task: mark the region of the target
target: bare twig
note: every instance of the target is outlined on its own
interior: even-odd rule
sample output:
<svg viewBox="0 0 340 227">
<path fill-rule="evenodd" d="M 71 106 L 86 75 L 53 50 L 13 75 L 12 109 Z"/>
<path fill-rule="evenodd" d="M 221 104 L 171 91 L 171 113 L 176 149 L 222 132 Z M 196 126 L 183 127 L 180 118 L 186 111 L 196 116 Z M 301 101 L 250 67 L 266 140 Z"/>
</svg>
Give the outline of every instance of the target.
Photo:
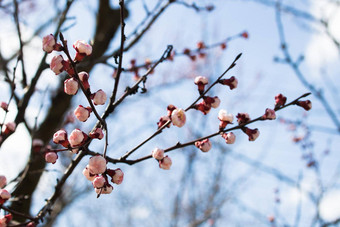
<svg viewBox="0 0 340 227">
<path fill-rule="evenodd" d="M 293 70 L 298 78 L 305 87 L 310 90 L 321 103 L 336 127 L 339 133 L 340 133 L 340 122 L 336 114 L 321 91 L 314 87 L 306 78 L 301 71 L 300 72 L 299 66 L 292 58 L 290 52 L 288 51 L 287 44 L 285 37 L 283 25 L 281 18 L 281 7 L 280 2 L 277 3 L 276 12 L 276 21 L 278 29 L 281 45 L 281 49 L 285 57 L 285 63 L 289 65 Z"/>
</svg>

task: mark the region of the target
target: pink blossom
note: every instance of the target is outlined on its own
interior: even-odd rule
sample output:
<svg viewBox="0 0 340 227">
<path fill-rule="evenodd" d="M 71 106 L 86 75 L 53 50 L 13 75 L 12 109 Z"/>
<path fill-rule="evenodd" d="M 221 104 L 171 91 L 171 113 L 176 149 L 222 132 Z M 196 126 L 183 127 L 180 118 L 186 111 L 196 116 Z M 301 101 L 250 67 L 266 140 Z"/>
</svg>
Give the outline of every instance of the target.
<svg viewBox="0 0 340 227">
<path fill-rule="evenodd" d="M 56 55 L 58 56 L 54 56 L 51 61 L 50 65 L 50 69 L 57 75 L 64 71 L 64 67 L 63 64 L 64 60 L 62 56 L 63 55 Z"/>
<path fill-rule="evenodd" d="M 80 105 L 75 109 L 74 114 L 78 120 L 84 122 L 89 118 L 90 114 L 92 111 L 93 110 L 89 107 L 86 107 L 86 108 L 81 105 Z"/>
<path fill-rule="evenodd" d="M 69 95 L 75 95 L 77 93 L 79 86 L 78 82 L 75 78 L 71 77 L 73 78 L 67 79 L 64 81 L 64 92 Z"/>
<path fill-rule="evenodd" d="M 284 106 L 286 102 L 287 98 L 281 94 L 279 94 L 275 96 L 275 105 L 276 109 L 278 107 Z"/>
<path fill-rule="evenodd" d="M 43 38 L 43 42 L 42 40 L 43 46 L 43 51 L 48 52 L 46 53 L 51 53 L 54 49 L 55 43 L 56 45 L 56 40 L 54 36 L 51 34 L 49 35 L 48 35 L 44 37 Z"/>
<path fill-rule="evenodd" d="M 101 90 L 99 90 L 95 93 L 93 95 L 93 103 L 96 105 L 104 105 L 106 101 L 107 97 L 105 92 L 104 91 L 100 89 Z"/>
<path fill-rule="evenodd" d="M 234 118 L 233 114 L 227 112 L 226 110 L 222 109 L 221 109 L 218 114 L 218 118 L 220 121 L 220 122 L 219 126 L 220 130 L 224 129 L 227 125 L 232 123 L 233 122 L 233 118 Z"/>
<path fill-rule="evenodd" d="M 7 220 L 5 216 L 1 216 L 3 217 L 0 217 L 0 227 L 7 227 Z M 1 201 L 0 203 L 1 205 Z"/>
<path fill-rule="evenodd" d="M 159 162 L 159 167 L 165 170 L 169 170 L 172 164 L 172 161 L 170 157 L 166 156 L 161 160 Z"/>
<path fill-rule="evenodd" d="M 28 227 L 36 227 L 36 223 L 32 221 L 30 222 L 25 226 Z"/>
<path fill-rule="evenodd" d="M 74 129 L 71 133 L 69 137 L 69 142 L 71 146 L 71 147 L 75 147 L 81 145 L 85 139 L 84 133 L 79 129 Z"/>
<path fill-rule="evenodd" d="M 182 127 L 185 123 L 186 122 L 186 118 L 185 111 L 182 109 L 178 109 L 178 108 L 174 110 L 173 110 L 171 115 L 171 119 L 173 124 L 174 125 L 178 127 Z"/>
<path fill-rule="evenodd" d="M 92 183 L 95 188 L 102 188 L 104 185 L 106 181 L 104 177 L 101 175 L 100 176 L 96 176 L 93 180 Z"/>
<path fill-rule="evenodd" d="M 233 114 L 227 112 L 226 110 L 222 109 L 221 109 L 218 114 L 218 118 L 220 121 L 224 121 L 230 123 L 234 122 L 233 121 Z"/>
<path fill-rule="evenodd" d="M 77 40 L 73 45 L 73 47 L 77 52 L 75 58 L 76 61 L 82 61 L 85 56 L 87 56 L 91 55 L 92 51 L 92 46 L 88 44 L 84 41 Z"/>
<path fill-rule="evenodd" d="M 233 88 L 237 88 L 238 82 L 238 81 L 234 76 L 230 77 L 232 78 L 219 80 L 219 84 L 220 82 L 221 84 L 229 86 L 230 90 L 235 89 Z"/>
<path fill-rule="evenodd" d="M 124 176 L 124 175 L 123 171 L 119 168 L 118 168 L 113 171 L 115 171 L 111 181 L 116 184 L 118 185 L 122 183 Z"/>
<path fill-rule="evenodd" d="M 238 120 L 237 120 L 239 125 L 244 124 L 250 121 L 251 120 L 248 113 L 238 113 L 236 117 Z"/>
<path fill-rule="evenodd" d="M 45 160 L 48 164 L 49 163 L 55 164 L 57 159 L 58 159 L 58 156 L 56 152 L 50 151 L 52 152 L 49 152 L 45 153 Z"/>
<path fill-rule="evenodd" d="M 83 72 L 78 73 L 78 76 L 83 85 L 85 89 L 85 90 L 89 90 L 90 88 L 89 81 L 88 83 L 89 75 L 87 72 L 81 71 Z"/>
<path fill-rule="evenodd" d="M 55 134 L 54 132 L 53 138 L 53 142 L 57 144 L 61 144 L 63 146 L 67 148 L 69 146 L 69 142 L 67 138 L 67 132 L 65 130 L 61 129 L 62 130 L 58 130 Z"/>
<path fill-rule="evenodd" d="M 305 100 L 307 101 L 299 101 L 298 100 L 297 105 L 302 107 L 303 108 L 307 111 L 311 109 L 312 108 L 312 104 L 310 100 Z"/>
<path fill-rule="evenodd" d="M 175 109 L 178 109 L 173 105 L 171 104 L 167 106 L 167 112 L 169 117 L 171 117 L 172 113 Z"/>
<path fill-rule="evenodd" d="M 203 139 L 205 140 L 195 142 L 195 146 L 201 150 L 203 152 L 207 152 L 211 149 L 212 145 L 211 141 L 208 139 Z"/>
<path fill-rule="evenodd" d="M 201 76 L 197 76 L 194 81 L 194 82 L 198 87 L 198 91 L 201 93 L 203 93 L 205 88 L 205 85 L 208 84 L 208 79 L 205 77 Z"/>
<path fill-rule="evenodd" d="M 5 189 L 0 189 L 0 199 L 5 200 L 9 200 L 7 199 L 11 198 L 11 194 Z"/>
<path fill-rule="evenodd" d="M 249 137 L 249 141 L 255 141 L 259 136 L 260 135 L 260 131 L 256 128 L 257 129 L 250 129 L 246 127 L 245 130 L 245 132 L 248 136 Z"/>
<path fill-rule="evenodd" d="M 206 104 L 208 103 L 204 100 L 200 103 L 195 105 L 194 108 L 200 111 L 205 115 L 209 113 L 211 109 L 211 104 Z"/>
<path fill-rule="evenodd" d="M 217 108 L 218 108 L 220 104 L 220 100 L 217 96 L 213 97 L 206 96 L 205 98 L 204 96 L 204 100 L 203 104 L 204 102 L 208 107 Z"/>
<path fill-rule="evenodd" d="M 156 147 L 152 152 L 152 157 L 158 160 L 162 160 L 164 157 L 164 150 Z"/>
<path fill-rule="evenodd" d="M 0 176 L 0 188 L 4 188 L 7 184 L 7 180 L 5 176 L 1 175 Z"/>
<path fill-rule="evenodd" d="M 234 144 L 234 143 L 236 139 L 236 137 L 234 133 L 232 132 L 228 132 L 230 133 L 225 133 L 221 136 L 224 138 L 226 143 L 229 144 Z"/>
<path fill-rule="evenodd" d="M 101 174 L 105 172 L 106 168 L 106 159 L 102 156 L 98 155 L 90 158 L 88 167 L 91 174 Z"/>
<path fill-rule="evenodd" d="M 214 97 L 214 101 L 215 102 L 211 103 L 211 107 L 216 109 L 217 108 L 219 107 L 221 100 L 216 96 Z"/>
<path fill-rule="evenodd" d="M 14 132 L 16 128 L 16 123 L 14 122 L 10 122 L 6 123 L 4 126 L 3 124 L 2 131 L 4 135 L 7 135 Z"/>
<path fill-rule="evenodd" d="M 272 120 L 276 119 L 276 116 L 275 111 L 269 108 L 267 108 L 264 115 L 262 117 L 263 120 Z"/>
<path fill-rule="evenodd" d="M 96 128 L 94 131 L 90 132 L 89 137 L 93 139 L 96 138 L 100 140 L 104 137 L 104 134 L 102 129 L 100 128 Z"/>
<path fill-rule="evenodd" d="M 87 180 L 92 181 L 93 181 L 96 175 L 91 174 L 89 171 L 89 165 L 87 165 L 82 172 L 83 174 L 87 179 Z"/>
<path fill-rule="evenodd" d="M 167 123 L 170 119 L 170 117 L 168 116 L 162 116 L 157 124 L 158 126 L 158 130 L 160 128 Z M 169 128 L 171 124 L 168 124 L 167 127 Z"/>
<path fill-rule="evenodd" d="M 1 102 L 0 106 L 3 110 L 7 112 L 8 110 L 8 104 L 5 102 Z"/>
<path fill-rule="evenodd" d="M 81 54 L 85 54 L 87 56 L 91 55 L 92 51 L 92 46 L 86 43 L 85 41 L 81 40 L 77 40 L 73 45 L 73 47 L 77 52 Z"/>
<path fill-rule="evenodd" d="M 98 194 L 109 194 L 113 191 L 113 187 L 110 185 L 108 184 L 103 187 L 99 189 L 97 188 L 95 188 L 95 192 Z"/>
</svg>

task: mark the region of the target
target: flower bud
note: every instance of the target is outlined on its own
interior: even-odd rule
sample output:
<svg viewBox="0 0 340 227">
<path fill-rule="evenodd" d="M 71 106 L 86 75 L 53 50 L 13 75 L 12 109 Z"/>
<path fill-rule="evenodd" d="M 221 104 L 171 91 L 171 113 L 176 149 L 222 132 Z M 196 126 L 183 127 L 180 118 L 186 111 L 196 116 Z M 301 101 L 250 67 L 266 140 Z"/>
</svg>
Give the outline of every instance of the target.
<svg viewBox="0 0 340 227">
<path fill-rule="evenodd" d="M 25 227 L 36 227 L 36 223 L 32 221 L 33 222 L 29 222 Z"/>
<path fill-rule="evenodd" d="M 208 107 L 218 108 L 220 104 L 220 100 L 217 96 L 213 97 L 207 96 L 203 98 L 204 100 L 205 105 Z"/>
<path fill-rule="evenodd" d="M 114 170 L 114 175 L 112 177 L 112 183 L 114 183 L 118 185 L 122 183 L 124 176 L 124 175 L 123 171 L 119 168 L 118 168 Z"/>
<path fill-rule="evenodd" d="M 185 123 L 186 122 L 186 118 L 185 111 L 182 109 L 178 109 L 178 108 L 174 110 L 173 110 L 171 115 L 171 119 L 173 124 L 174 125 L 178 127 L 182 127 Z"/>
<path fill-rule="evenodd" d="M 68 73 L 70 77 L 73 77 L 75 74 L 74 68 L 73 68 L 72 64 L 68 58 L 67 60 L 62 62 L 63 64 L 64 70 Z"/>
<path fill-rule="evenodd" d="M 5 135 L 7 135 L 14 132 L 16 128 L 16 123 L 14 122 L 10 122 L 6 123 L 5 125 L 3 125 L 2 129 L 2 133 Z"/>
<path fill-rule="evenodd" d="M 227 47 L 226 43 L 222 43 L 220 46 L 222 50 L 226 49 Z"/>
<path fill-rule="evenodd" d="M 237 120 L 239 125 L 244 124 L 250 121 L 251 120 L 248 113 L 238 113 L 236 117 L 238 120 Z"/>
<path fill-rule="evenodd" d="M 203 152 L 207 152 L 211 149 L 212 145 L 210 140 L 208 139 L 203 139 L 205 140 L 195 142 L 195 146 L 201 150 Z"/>
<path fill-rule="evenodd" d="M 297 105 L 302 107 L 303 108 L 307 111 L 311 109 L 312 108 L 312 104 L 310 100 L 305 100 L 307 101 L 299 101 L 298 100 Z"/>
<path fill-rule="evenodd" d="M 214 98 L 213 96 L 214 102 L 211 103 L 211 107 L 216 109 L 217 108 L 219 107 L 221 101 L 216 95 Z"/>
<path fill-rule="evenodd" d="M 76 147 L 82 145 L 82 144 L 85 140 L 86 139 L 84 133 L 79 129 L 74 129 L 71 133 L 69 137 L 69 142 L 71 146 L 72 147 Z"/>
<path fill-rule="evenodd" d="M 207 104 L 204 99 L 201 103 L 194 105 L 194 108 L 200 111 L 205 115 L 209 113 L 211 109 L 211 104 Z"/>
<path fill-rule="evenodd" d="M 78 120 L 84 122 L 90 117 L 90 112 L 91 114 L 92 110 L 90 107 L 86 107 L 86 108 L 81 105 L 80 105 L 75 109 L 74 114 Z"/>
<path fill-rule="evenodd" d="M 102 175 L 98 176 L 97 176 L 93 179 L 92 183 L 95 188 L 102 188 L 105 184 L 106 180 L 105 179 Z"/>
<path fill-rule="evenodd" d="M 167 112 L 169 117 L 171 117 L 172 112 L 176 109 L 178 109 L 173 105 L 171 104 L 167 106 Z"/>
<path fill-rule="evenodd" d="M 0 106 L 4 111 L 8 112 L 8 104 L 5 102 L 1 102 Z"/>
<path fill-rule="evenodd" d="M 102 156 L 98 155 L 90 158 L 88 168 L 91 174 L 101 174 L 105 172 L 106 168 L 106 159 Z"/>
<path fill-rule="evenodd" d="M 218 118 L 220 121 L 220 122 L 219 126 L 220 130 L 224 129 L 227 125 L 232 123 L 233 122 L 233 118 L 234 118 L 233 114 L 227 112 L 226 110 L 222 109 L 221 109 L 218 114 Z"/>
<path fill-rule="evenodd" d="M 11 194 L 5 189 L 0 189 L 0 205 L 1 205 L 5 202 L 10 198 L 11 198 Z"/>
<path fill-rule="evenodd" d="M 64 81 L 64 92 L 69 95 L 75 95 L 77 93 L 79 86 L 78 82 L 75 78 L 71 77 L 73 78 L 67 79 Z"/>
<path fill-rule="evenodd" d="M 60 144 L 66 148 L 69 146 L 69 142 L 67 138 L 67 132 L 65 130 L 61 129 L 62 130 L 58 130 L 55 134 L 54 132 L 53 138 L 53 142 L 57 144 Z"/>
<path fill-rule="evenodd" d="M 88 73 L 83 71 L 83 72 L 78 73 L 78 76 L 83 85 L 83 87 L 86 89 L 84 90 L 89 90 L 90 88 L 89 81 L 88 83 L 89 75 Z"/>
<path fill-rule="evenodd" d="M 98 194 L 109 194 L 113 191 L 113 187 L 110 185 L 108 184 L 103 187 L 99 189 L 97 188 L 96 187 L 95 192 Z"/>
<path fill-rule="evenodd" d="M 4 188 L 7 184 L 7 180 L 5 176 L 1 175 L 0 176 L 0 188 Z"/>
<path fill-rule="evenodd" d="M 247 31 L 246 31 L 242 33 L 241 36 L 246 39 L 248 39 L 249 35 Z"/>
<path fill-rule="evenodd" d="M 206 47 L 203 41 L 201 41 L 197 43 L 197 47 L 199 50 L 202 49 L 206 48 Z"/>
<path fill-rule="evenodd" d="M 157 121 L 158 129 L 160 128 L 170 120 L 170 117 L 168 116 L 162 116 L 159 121 L 158 123 Z M 167 127 L 169 128 L 171 124 L 168 124 Z"/>
<path fill-rule="evenodd" d="M 43 38 L 42 45 L 43 43 L 43 51 L 48 52 L 46 53 L 51 53 L 54 49 L 55 44 L 56 46 L 56 41 L 55 37 L 51 34 L 49 35 L 48 35 L 44 37 Z"/>
<path fill-rule="evenodd" d="M 238 81 L 233 75 L 231 78 L 227 79 L 223 79 L 219 80 L 219 84 L 220 82 L 221 84 L 229 86 L 230 90 L 234 90 L 232 89 L 237 88 L 238 82 Z"/>
<path fill-rule="evenodd" d="M 194 83 L 198 86 L 198 90 L 201 95 L 204 91 L 206 83 L 207 85 L 208 83 L 208 79 L 205 77 L 201 76 L 197 76 L 194 81 Z"/>
<path fill-rule="evenodd" d="M 104 105 L 106 101 L 107 97 L 105 92 L 104 91 L 100 89 L 101 90 L 99 90 L 95 93 L 93 95 L 93 103 L 96 105 Z"/>
<path fill-rule="evenodd" d="M 89 137 L 93 139 L 96 138 L 100 140 L 104 137 L 104 134 L 102 129 L 100 128 L 96 128 L 94 131 L 90 132 Z"/>
<path fill-rule="evenodd" d="M 10 212 L 8 215 L 7 213 L 4 217 L 5 219 L 5 223 L 8 224 L 9 224 L 9 223 L 13 218 L 12 214 Z M 1 220 L 0 222 L 1 224 Z"/>
<path fill-rule="evenodd" d="M 63 64 L 64 60 L 62 56 L 63 55 L 56 55 L 58 56 L 54 56 L 51 61 L 50 65 L 50 69 L 57 75 L 64 71 L 64 66 Z"/>
<path fill-rule="evenodd" d="M 281 107 L 285 105 L 287 98 L 281 94 L 279 94 L 275 96 L 275 108 Z"/>
<path fill-rule="evenodd" d="M 260 133 L 260 132 L 257 128 L 255 129 L 250 129 L 246 127 L 245 130 L 243 130 L 248 136 L 249 137 L 249 141 L 254 141 L 259 137 Z"/>
<path fill-rule="evenodd" d="M 77 51 L 75 58 L 76 61 L 82 61 L 82 59 L 86 56 L 88 56 L 92 54 L 92 46 L 86 43 L 86 42 L 82 40 L 78 40 L 73 44 L 73 48 Z"/>
<path fill-rule="evenodd" d="M 86 180 L 93 181 L 96 175 L 90 173 L 89 169 L 89 165 L 87 165 L 82 172 L 83 174 L 83 175 L 88 179 Z"/>
<path fill-rule="evenodd" d="M 172 164 L 171 158 L 167 156 L 166 156 L 161 160 L 159 162 L 159 167 L 165 170 L 169 170 Z"/>
<path fill-rule="evenodd" d="M 56 152 L 51 151 L 46 153 L 45 154 L 45 160 L 48 164 L 49 163 L 55 164 L 57 159 L 58 159 L 58 156 Z"/>
<path fill-rule="evenodd" d="M 221 136 L 224 138 L 226 143 L 229 144 L 234 144 L 234 143 L 236 139 L 236 137 L 233 132 L 228 132 L 230 133 L 225 133 Z"/>
<path fill-rule="evenodd" d="M 158 160 L 162 160 L 164 157 L 164 150 L 159 148 L 155 148 L 152 152 L 152 157 Z"/>
<path fill-rule="evenodd" d="M 274 120 L 276 119 L 276 115 L 274 110 L 267 108 L 264 115 L 262 117 L 263 120 Z"/>
</svg>

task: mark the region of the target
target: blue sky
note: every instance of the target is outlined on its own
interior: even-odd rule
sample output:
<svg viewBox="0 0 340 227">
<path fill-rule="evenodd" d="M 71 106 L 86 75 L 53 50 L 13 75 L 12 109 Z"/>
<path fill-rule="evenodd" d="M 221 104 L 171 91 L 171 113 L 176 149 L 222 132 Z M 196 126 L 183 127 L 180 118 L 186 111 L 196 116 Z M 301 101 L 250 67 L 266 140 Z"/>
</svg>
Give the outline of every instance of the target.
<svg viewBox="0 0 340 227">
<path fill-rule="evenodd" d="M 166 11 L 135 48 L 124 56 L 124 64 L 128 65 L 130 59 L 135 58 L 141 64 L 146 58 L 157 59 L 169 43 L 174 45 L 174 49 L 180 51 L 186 48 L 195 48 L 197 42 L 202 40 L 207 43 L 214 43 L 246 30 L 249 34 L 249 40 L 240 38 L 230 42 L 226 51 L 222 52 L 218 48 L 210 51 L 208 59 L 192 62 L 184 57 L 179 57 L 173 62 L 166 62 L 160 65 L 155 74 L 150 76 L 146 85 L 150 87 L 148 95 L 138 95 L 127 99 L 127 105 L 122 106 L 108 122 L 114 126 L 110 131 L 110 140 L 109 155 L 121 154 L 130 149 L 154 131 L 159 117 L 165 113 L 166 106 L 171 103 L 179 107 L 187 107 L 197 95 L 192 79 L 197 75 L 204 75 L 212 80 L 225 70 L 238 53 L 243 52 L 242 58 L 228 76 L 235 75 L 239 80 L 239 88 L 233 91 L 220 87 L 214 89 L 210 95 L 218 95 L 222 101 L 221 106 L 236 115 L 239 112 L 248 112 L 253 118 L 263 114 L 265 108 L 273 106 L 275 94 L 282 93 L 291 100 L 309 91 L 298 80 L 289 66 L 272 62 L 275 56 L 282 56 L 280 48 L 274 9 L 251 1 L 212 1 L 216 7 L 216 11 L 198 13 L 182 6 L 173 6 Z M 238 153 L 271 167 L 275 168 L 296 180 L 299 175 L 303 175 L 302 188 L 317 192 L 316 179 L 312 170 L 306 168 L 299 146 L 292 144 L 291 139 L 294 133 L 287 130 L 287 126 L 274 122 L 261 122 L 253 125 L 261 130 L 260 138 L 253 143 L 248 142 L 246 136 L 238 131 L 236 144 L 230 148 L 237 156 L 228 156 L 223 175 L 231 182 L 235 181 L 245 174 L 251 173 L 234 197 L 249 207 L 257 210 L 265 216 L 274 215 L 285 217 L 287 223 L 293 224 L 296 213 L 297 202 L 302 198 L 301 226 L 308 225 L 314 212 L 310 202 L 294 188 L 237 160 Z M 132 198 L 147 197 L 151 199 L 139 201 L 128 209 L 139 210 L 130 214 L 124 213 L 119 221 L 130 215 L 133 223 L 159 218 L 153 211 L 159 211 L 166 221 L 170 219 L 171 204 L 157 203 L 173 188 L 178 189 L 179 176 L 185 167 L 185 149 L 169 153 L 173 161 L 172 170 L 164 172 L 158 168 L 157 163 L 150 160 L 132 167 L 124 165 L 120 166 L 126 173 L 125 181 L 122 186 L 117 186 L 113 194 L 104 199 L 97 200 L 94 193 L 90 193 L 75 202 L 70 209 L 84 206 L 84 200 L 89 201 L 94 205 L 86 209 L 98 212 L 99 207 L 114 204 L 117 210 L 121 209 L 122 204 Z M 319 33 L 317 29 L 303 26 L 306 22 L 293 16 L 284 14 L 283 20 L 290 51 L 296 59 L 302 53 L 306 53 L 306 62 L 300 65 L 304 74 L 319 87 L 326 90 L 326 94 L 334 108 L 338 108 L 337 100 L 330 95 L 320 75 L 320 69 L 326 69 L 330 78 L 335 86 L 340 83 L 336 76 L 338 71 L 335 66 L 339 59 L 328 39 Z M 146 145 L 139 153 L 146 155 L 156 146 L 170 146 L 179 141 L 184 142 L 194 138 L 197 131 L 202 134 L 216 130 L 218 109 L 204 117 L 199 113 L 190 113 L 187 126 L 180 130 L 173 127 L 157 140 Z M 93 33 L 95 5 L 93 1 L 80 1 L 71 10 L 70 15 L 75 17 L 76 24 L 64 34 L 70 44 L 77 39 L 89 40 Z M 325 159 L 320 167 L 322 179 L 327 182 L 338 164 L 337 143 L 337 136 L 313 130 L 311 139 L 315 142 L 314 149 L 318 158 L 327 147 L 332 151 Z M 23 165 L 28 154 L 27 146 L 29 139 L 23 130 L 18 130 L 17 135 L 22 143 L 20 148 L 11 146 L 15 138 L 0 149 L 14 152 L 0 160 L 0 171 L 14 178 L 17 168 L 10 165 L 11 160 L 20 153 L 23 159 L 17 162 Z M 221 226 L 229 220 L 240 225 L 249 221 L 265 226 L 265 223 L 246 215 L 243 209 L 231 203 L 227 203 L 220 211 L 224 214 L 229 214 L 229 219 L 221 219 Z M 91 73 L 90 82 L 95 87 L 110 91 L 113 81 L 110 77 L 113 70 L 106 66 L 97 66 Z M 306 120 L 308 124 L 334 127 L 315 97 L 311 96 L 313 107 Z M 46 174 L 41 185 L 41 194 L 37 194 L 35 210 L 39 209 L 43 202 L 40 198 L 49 196 L 51 192 L 46 183 L 53 184 L 58 173 L 51 172 Z M 140 4 L 131 3 L 131 16 L 126 22 L 126 34 L 144 17 L 144 11 Z M 214 153 L 220 152 L 217 148 L 208 154 L 198 154 L 197 171 L 203 168 L 214 167 Z M 278 116 L 290 119 L 303 119 L 304 111 L 296 106 L 279 112 Z M 55 79 L 53 73 L 46 71 L 39 87 L 44 88 L 47 82 L 54 89 Z M 318 15 L 314 0 L 297 6 Z M 275 206 L 273 192 L 275 188 L 280 188 L 281 205 Z M 38 23 L 41 16 L 35 16 L 26 27 L 28 31 Z M 204 177 L 196 178 L 202 194 L 205 188 Z M 57 223 L 68 223 L 71 215 L 66 212 Z M 128 75 L 122 81 L 124 85 L 132 84 L 132 80 Z M 32 106 L 32 115 L 26 117 L 34 119 L 37 110 L 36 106 Z M 79 95 L 75 98 L 74 103 L 84 102 L 84 98 Z M 116 38 L 112 44 L 112 49 L 116 49 L 120 40 Z M 93 144 L 93 149 L 101 150 L 103 143 Z M 83 128 L 90 128 L 95 119 L 90 120 Z M 40 12 L 51 12 L 50 7 L 46 5 Z M 212 140 L 226 146 L 220 137 Z M 173 85 L 164 88 L 159 85 L 165 82 Z M 2 48 L 6 41 L 5 37 L 0 36 Z M 79 187 L 88 187 L 90 182 L 83 182 Z M 46 34 L 53 31 L 53 27 L 46 29 Z M 175 196 L 169 193 L 168 203 Z M 334 197 L 340 192 L 332 189 Z M 340 212 L 336 213 L 330 219 L 340 216 Z M 80 176 L 81 166 L 74 179 Z M 231 186 L 227 183 L 223 188 L 227 190 Z M 126 123 L 115 126 L 117 121 Z M 125 135 L 124 139 L 118 138 L 121 134 Z M 59 166 L 48 166 L 50 170 Z M 37 46 L 34 54 L 40 52 Z M 204 123 L 204 131 L 199 131 Z M 334 207 L 331 202 L 326 207 Z M 36 47 L 41 41 L 37 38 Z M 147 222 L 151 226 L 156 224 L 152 222 Z M 296 4 L 293 0 L 286 3 Z M 198 1 L 202 4 L 210 1 Z M 122 86 L 120 92 L 126 87 Z"/>
</svg>

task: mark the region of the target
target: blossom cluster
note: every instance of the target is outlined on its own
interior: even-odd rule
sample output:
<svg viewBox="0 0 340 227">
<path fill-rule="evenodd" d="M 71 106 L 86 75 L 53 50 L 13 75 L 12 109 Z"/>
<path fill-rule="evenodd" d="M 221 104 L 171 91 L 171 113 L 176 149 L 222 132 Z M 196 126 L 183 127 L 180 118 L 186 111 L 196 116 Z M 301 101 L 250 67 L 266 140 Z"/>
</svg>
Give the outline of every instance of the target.
<svg viewBox="0 0 340 227">
<path fill-rule="evenodd" d="M 92 182 L 93 187 L 94 187 L 97 194 L 109 194 L 113 191 L 113 186 L 109 183 L 108 178 L 108 176 L 111 177 L 111 182 L 118 185 L 122 183 L 124 176 L 124 175 L 123 171 L 119 168 L 115 169 L 115 170 L 106 168 L 107 163 L 106 159 L 102 156 L 98 155 L 99 156 L 94 156 L 90 158 L 89 163 L 85 168 L 83 171 L 83 175 L 90 181 Z"/>
<path fill-rule="evenodd" d="M 92 94 L 89 82 L 89 74 L 85 71 L 77 73 L 76 65 L 86 57 L 92 55 L 92 46 L 84 41 L 78 40 L 72 45 L 76 52 L 74 59 L 70 59 L 69 52 L 66 45 L 66 41 L 62 40 L 62 44 L 58 43 L 55 37 L 51 34 L 43 37 L 43 50 L 48 53 L 55 51 L 65 53 L 67 57 L 66 61 L 62 54 L 57 55 L 52 58 L 50 65 L 50 69 L 57 75 L 66 72 L 69 78 L 64 81 L 64 92 L 69 95 L 76 95 L 80 88 L 87 97 L 88 98 L 90 106 L 78 105 L 74 111 L 75 118 L 82 122 L 86 122 L 90 116 L 92 112 L 96 112 L 95 105 L 105 105 L 107 98 L 106 94 L 101 88 Z M 123 173 L 120 169 L 112 170 L 106 168 L 106 159 L 102 156 L 95 156 L 90 159 L 89 164 L 85 169 L 83 173 L 87 179 L 91 180 L 97 194 L 107 194 L 111 192 L 113 188 L 108 182 L 107 176 L 111 177 L 113 183 L 120 184 L 123 179 Z M 93 139 L 97 139 L 101 140 L 104 136 L 103 125 L 96 128 L 88 134 L 77 128 L 72 131 L 69 136 L 65 129 L 61 129 L 54 133 L 53 138 L 53 142 L 62 146 L 73 153 L 77 153 L 82 148 Z M 57 150 L 47 146 L 43 151 L 46 162 L 54 164 L 58 158 L 58 152 L 66 150 L 62 149 Z"/>
<path fill-rule="evenodd" d="M 285 106 L 287 98 L 281 94 L 275 96 L 275 102 L 274 109 L 268 108 L 265 109 L 265 113 L 260 117 L 252 121 L 248 113 L 238 113 L 236 116 L 238 126 L 230 129 L 226 129 L 227 126 L 233 124 L 234 115 L 226 110 L 222 109 L 218 112 L 219 126 L 219 132 L 227 144 L 235 144 L 236 136 L 231 130 L 239 129 L 247 135 L 249 141 L 254 141 L 259 137 L 260 133 L 259 128 L 252 129 L 247 127 L 248 124 L 258 120 L 276 120 L 276 115 L 275 110 Z M 200 97 L 202 100 L 199 104 L 193 103 L 190 108 L 201 111 L 204 115 L 208 114 L 212 108 L 219 108 L 221 100 L 216 96 L 213 97 L 209 96 L 205 96 L 208 90 L 217 83 L 228 86 L 232 90 L 237 88 L 238 80 L 233 76 L 228 79 L 224 79 L 218 78 L 214 84 L 206 90 L 206 87 L 208 83 L 208 78 L 201 76 L 197 76 L 194 80 L 194 82 L 197 86 Z M 157 124 L 159 129 L 163 129 L 165 127 L 170 127 L 170 121 L 174 126 L 182 127 L 186 121 L 185 111 L 172 105 L 167 106 L 168 115 L 162 116 Z M 156 147 L 152 152 L 152 157 L 156 159 L 159 163 L 159 167 L 163 169 L 169 169 L 172 163 L 171 159 L 168 156 L 164 156 L 164 150 Z M 193 144 L 203 152 L 207 152 L 212 148 L 212 144 L 209 138 L 217 134 L 215 134 L 193 141 Z M 294 104 L 300 106 L 306 110 L 310 110 L 312 106 L 311 101 L 309 100 L 302 101 L 296 100 Z M 200 48 L 204 48 L 204 44 L 200 44 Z M 241 34 L 246 38 L 246 34 Z"/>
</svg>

